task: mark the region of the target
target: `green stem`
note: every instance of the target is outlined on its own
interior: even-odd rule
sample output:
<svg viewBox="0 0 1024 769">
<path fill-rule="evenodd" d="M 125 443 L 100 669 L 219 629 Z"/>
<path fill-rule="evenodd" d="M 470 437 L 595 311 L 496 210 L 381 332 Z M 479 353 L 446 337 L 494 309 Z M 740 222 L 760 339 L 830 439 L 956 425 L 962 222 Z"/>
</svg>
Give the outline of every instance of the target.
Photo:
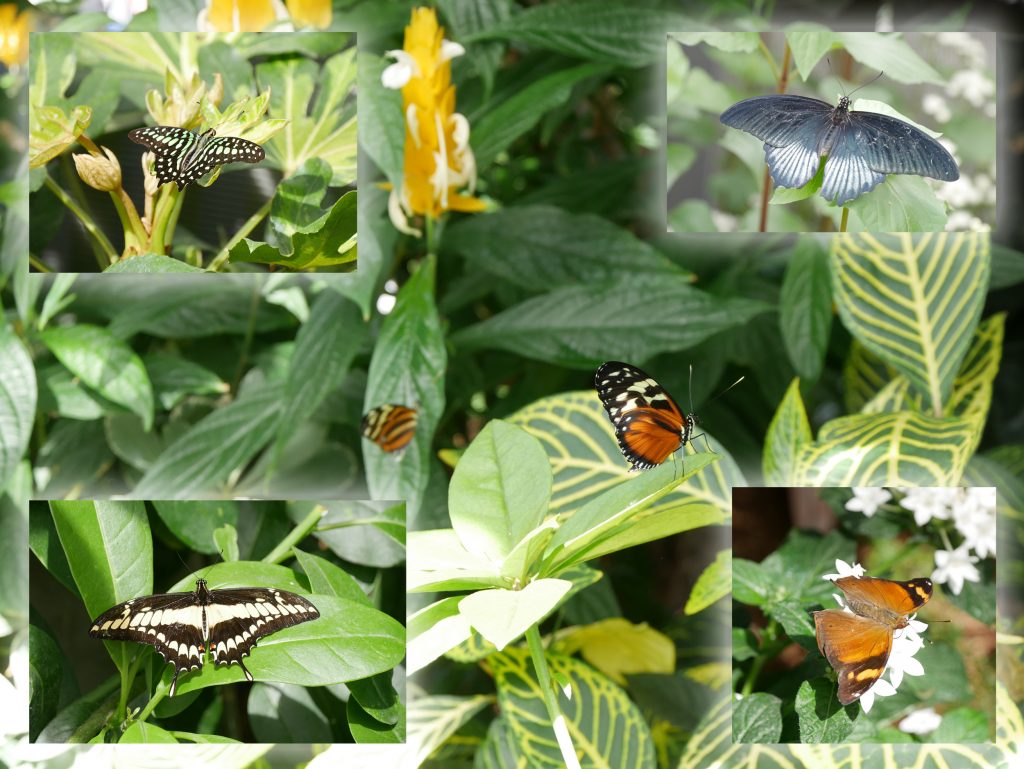
<svg viewBox="0 0 1024 769">
<path fill-rule="evenodd" d="M 124 231 L 126 254 L 133 250 L 139 252 L 148 241 L 148 236 L 143 225 L 133 202 L 121 186 L 115 191 L 110 191 L 110 195 L 122 224 Z"/>
<path fill-rule="evenodd" d="M 318 527 L 318 531 L 327 531 L 352 527 L 370 525 L 396 525 L 396 521 L 383 518 L 360 518 L 362 519 L 340 522 Z"/>
<path fill-rule="evenodd" d="M 150 249 L 153 253 L 162 255 L 166 253 L 166 246 L 167 228 L 175 208 L 180 208 L 181 203 L 179 199 L 184 198 L 172 183 L 171 188 L 166 192 L 162 193 L 158 192 L 158 197 L 153 208 L 153 220 L 151 224 L 150 243 Z"/>
<path fill-rule="evenodd" d="M 164 235 L 165 241 L 168 244 L 172 243 L 177 223 L 180 217 L 180 213 L 183 206 L 184 194 L 178 194 L 174 202 L 174 205 L 167 217 L 167 222 Z"/>
<path fill-rule="evenodd" d="M 235 394 L 238 387 L 245 370 L 254 335 L 256 322 L 261 295 L 262 282 L 254 279 L 252 283 L 252 292 L 246 329 L 234 379 L 231 384 L 230 393 Z"/>
<path fill-rule="evenodd" d="M 43 180 L 47 187 L 79 220 L 87 232 L 91 237 L 100 267 L 103 269 L 116 261 L 117 254 L 113 246 L 86 211 L 68 196 L 66 192 L 57 185 L 50 176 L 46 175 Z M 102 263 L 104 258 L 107 264 Z"/>
<path fill-rule="evenodd" d="M 538 678 L 538 682 L 552 726 L 566 769 L 580 769 L 580 764 L 565 722 L 565 718 L 559 709 L 555 697 L 555 692 L 540 636 L 538 627 L 535 623 L 525 633 L 534 666 Z"/>
<path fill-rule="evenodd" d="M 740 693 L 745 697 L 751 694 L 762 669 L 768 660 L 774 657 L 778 650 L 774 641 L 778 627 L 776 620 L 772 619 L 766 627 L 762 637 L 762 643 L 753 663 L 749 674 Z"/>
<path fill-rule="evenodd" d="M 39 272 L 52 272 L 51 268 L 38 260 L 38 258 L 30 254 L 29 257 L 30 264 Z"/>
<path fill-rule="evenodd" d="M 847 227 L 849 214 L 849 210 L 847 207 L 843 207 L 841 220 L 839 232 L 847 232 Z"/>
<path fill-rule="evenodd" d="M 290 556 L 291 548 L 307 536 L 316 528 L 317 524 L 326 513 L 326 508 L 318 504 L 303 520 L 299 522 L 287 536 L 270 552 L 261 561 L 268 563 L 280 563 Z"/>
<path fill-rule="evenodd" d="M 164 684 L 161 679 L 156 688 L 153 695 L 147 704 L 139 713 L 135 720 L 139 722 L 145 722 L 153 712 L 159 703 L 165 698 L 166 694 L 169 690 L 169 684 Z"/>
<path fill-rule="evenodd" d="M 271 198 L 255 213 L 247 220 L 235 235 L 221 250 L 214 258 L 206 269 L 209 271 L 218 271 L 223 264 L 228 260 L 232 248 L 243 239 L 249 235 L 252 231 L 269 213 L 273 199 Z"/>
</svg>

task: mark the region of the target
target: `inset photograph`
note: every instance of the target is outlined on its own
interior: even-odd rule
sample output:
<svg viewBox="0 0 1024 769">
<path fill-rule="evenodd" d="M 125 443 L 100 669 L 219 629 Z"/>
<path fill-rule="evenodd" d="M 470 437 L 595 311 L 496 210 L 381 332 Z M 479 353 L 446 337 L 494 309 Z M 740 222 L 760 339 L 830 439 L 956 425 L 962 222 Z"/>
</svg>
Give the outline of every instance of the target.
<svg viewBox="0 0 1024 769">
<path fill-rule="evenodd" d="M 356 79 L 355 34 L 252 33 L 229 35 L 187 33 L 91 32 L 76 34 L 52 32 L 32 35 L 29 125 L 30 210 L 29 262 L 32 270 L 44 272 L 232 272 L 253 270 L 347 272 L 356 267 Z"/>
<path fill-rule="evenodd" d="M 992 230 L 996 224 L 996 121 L 995 34 L 982 32 L 914 33 L 834 32 L 818 25 L 796 24 L 776 33 L 672 33 L 667 47 L 667 223 L 676 232 L 763 232 Z"/>
<path fill-rule="evenodd" d="M 405 733 L 404 659 L 405 655 L 405 505 L 399 502 L 169 501 L 53 501 L 32 503 L 30 510 L 30 661 L 35 673 L 31 681 L 30 738 L 36 742 L 288 743 L 403 742 Z"/>
<path fill-rule="evenodd" d="M 995 739 L 996 488 L 741 488 L 733 489 L 733 741 L 749 743 L 989 743 Z"/>
</svg>

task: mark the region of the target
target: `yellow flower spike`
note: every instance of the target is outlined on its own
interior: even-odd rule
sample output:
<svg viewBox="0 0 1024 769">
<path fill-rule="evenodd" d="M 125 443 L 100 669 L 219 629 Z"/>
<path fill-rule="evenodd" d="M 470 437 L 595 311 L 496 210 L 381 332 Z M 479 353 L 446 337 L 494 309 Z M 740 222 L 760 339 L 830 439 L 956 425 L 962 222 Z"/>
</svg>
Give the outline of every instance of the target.
<svg viewBox="0 0 1024 769">
<path fill-rule="evenodd" d="M 115 155 L 107 147 L 101 147 L 105 157 L 86 153 L 73 154 L 73 160 L 78 174 L 82 180 L 92 188 L 102 191 L 114 191 L 120 188 L 122 179 L 120 165 Z"/>
<path fill-rule="evenodd" d="M 200 15 L 201 19 L 200 28 L 205 26 L 214 31 L 225 32 L 250 32 L 261 31 L 274 22 L 276 17 L 272 0 L 209 0 L 208 6 Z"/>
<path fill-rule="evenodd" d="M 444 39 L 444 29 L 438 25 L 436 13 L 433 8 L 415 8 L 405 32 L 403 49 L 387 52 L 396 61 L 381 74 L 384 87 L 401 90 L 406 124 L 403 176 L 400 188 L 392 190 L 388 208 L 393 224 L 402 232 L 418 236 L 421 232 L 408 223 L 409 216 L 424 216 L 435 219 L 448 210 L 472 212 L 484 210 L 485 202 L 473 196 L 476 180 L 475 158 L 469 145 L 470 128 L 467 118 L 456 111 L 456 89 L 451 83 L 450 61 L 464 52 L 462 45 Z"/>
<path fill-rule="evenodd" d="M 30 13 L 26 11 L 19 14 L 19 8 L 14 4 L 2 4 L 0 8 L 0 61 L 9 68 L 23 64 L 27 61 L 28 57 L 29 34 L 32 26 Z"/>
<path fill-rule="evenodd" d="M 325 29 L 330 26 L 332 18 L 331 0 L 285 0 L 286 6 L 290 16 L 296 27 L 312 27 L 320 29 Z"/>
</svg>

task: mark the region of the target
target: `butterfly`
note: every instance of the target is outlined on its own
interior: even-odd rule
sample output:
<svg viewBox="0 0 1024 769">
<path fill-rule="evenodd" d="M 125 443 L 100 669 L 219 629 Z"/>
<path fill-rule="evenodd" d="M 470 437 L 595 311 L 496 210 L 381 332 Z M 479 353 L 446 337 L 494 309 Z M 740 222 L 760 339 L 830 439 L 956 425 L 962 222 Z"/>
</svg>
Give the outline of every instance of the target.
<svg viewBox="0 0 1024 769">
<path fill-rule="evenodd" d="M 918 578 L 907 581 L 894 581 L 875 578 L 846 576 L 835 580 L 835 584 L 844 592 L 847 606 L 852 612 L 834 609 L 813 612 L 818 647 L 838 675 L 838 700 L 845 706 L 859 699 L 879 679 L 885 668 L 892 649 L 894 631 L 909 626 L 907 616 L 928 602 L 934 587 L 929 579 Z"/>
<path fill-rule="evenodd" d="M 764 141 L 765 158 L 775 185 L 800 189 L 817 175 L 821 157 L 826 157 L 821 196 L 842 206 L 867 192 L 885 180 L 885 174 L 913 174 L 949 181 L 959 179 L 959 171 L 955 160 L 939 142 L 905 121 L 883 114 L 850 110 L 850 99 L 844 95 L 835 107 L 821 100 L 797 95 L 775 94 L 745 99 L 729 107 L 719 118 L 723 124 L 745 131 Z"/>
<path fill-rule="evenodd" d="M 622 454 L 632 465 L 631 470 L 648 469 L 660 464 L 681 447 L 688 443 L 699 420 L 696 414 L 684 414 L 666 390 L 639 368 L 622 362 L 612 361 L 602 364 L 595 373 L 594 385 L 607 413 L 613 424 L 617 441 Z"/>
<path fill-rule="evenodd" d="M 242 661 L 261 638 L 285 628 L 318 618 L 320 613 L 311 602 L 296 594 L 274 588 L 248 588 L 208 589 L 205 579 L 198 579 L 195 591 L 188 593 L 157 594 L 128 600 L 102 613 L 93 623 L 88 635 L 95 638 L 143 643 L 153 646 L 165 661 L 175 665 L 169 693 L 173 698 L 179 674 L 202 667 L 207 649 L 216 665 L 238 664 L 250 682 L 254 679 Z"/>
<path fill-rule="evenodd" d="M 395 452 L 404 449 L 414 437 L 419 413 L 413 408 L 395 404 L 383 404 L 369 410 L 363 418 L 361 428 L 363 437 L 377 444 L 384 452 Z"/>
<path fill-rule="evenodd" d="M 129 139 L 144 146 L 156 154 L 155 175 L 160 185 L 170 182 L 176 183 L 179 190 L 210 172 L 214 167 L 233 162 L 259 163 L 265 158 L 265 150 L 254 142 L 236 137 L 216 137 L 212 128 L 201 134 L 183 128 L 170 126 L 157 126 L 134 129 L 129 133 Z"/>
</svg>

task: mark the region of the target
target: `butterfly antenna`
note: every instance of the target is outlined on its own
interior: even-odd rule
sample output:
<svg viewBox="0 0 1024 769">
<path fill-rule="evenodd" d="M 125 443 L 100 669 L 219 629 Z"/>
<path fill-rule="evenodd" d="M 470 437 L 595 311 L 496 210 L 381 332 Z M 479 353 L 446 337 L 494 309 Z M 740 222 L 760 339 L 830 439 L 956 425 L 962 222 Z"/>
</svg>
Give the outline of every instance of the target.
<svg viewBox="0 0 1024 769">
<path fill-rule="evenodd" d="M 873 83 L 879 79 L 884 73 L 884 71 L 880 71 L 873 79 L 861 85 L 848 95 L 849 98 L 858 91 Z"/>
<path fill-rule="evenodd" d="M 693 368 L 691 363 L 689 369 L 689 383 L 688 387 L 689 389 L 690 413 L 694 412 L 692 397 L 692 380 Z"/>
<path fill-rule="evenodd" d="M 730 390 L 741 382 L 745 379 L 745 374 L 737 380 L 704 404 L 705 407 L 711 403 L 712 403 L 724 395 Z"/>
<path fill-rule="evenodd" d="M 841 80 L 835 73 L 831 66 L 831 61 L 829 57 L 826 57 L 826 61 L 831 75 L 837 82 L 843 95 L 843 96 L 847 96 L 845 89 Z"/>
</svg>

